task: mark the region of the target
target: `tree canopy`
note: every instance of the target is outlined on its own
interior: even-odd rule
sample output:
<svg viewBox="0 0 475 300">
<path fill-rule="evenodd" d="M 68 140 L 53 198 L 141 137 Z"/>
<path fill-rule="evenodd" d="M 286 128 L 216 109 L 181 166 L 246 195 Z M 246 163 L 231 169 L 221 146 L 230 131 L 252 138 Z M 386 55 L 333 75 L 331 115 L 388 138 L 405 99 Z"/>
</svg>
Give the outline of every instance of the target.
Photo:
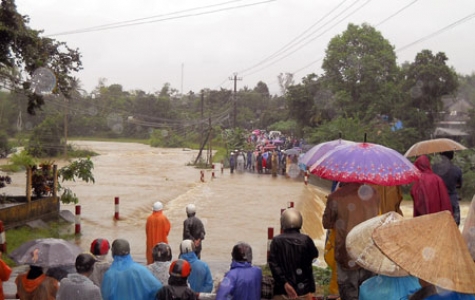
<svg viewBox="0 0 475 300">
<path fill-rule="evenodd" d="M 393 46 L 373 27 L 366 24 L 359 26 L 350 23 L 343 33 L 332 38 L 327 48 L 325 57 L 322 66 L 326 84 L 335 95 L 337 110 L 348 116 L 358 115 L 365 120 L 369 120 L 377 114 L 390 114 L 390 108 L 388 103 L 392 102 L 395 92 L 393 87 L 398 75 L 398 68 L 396 64 L 396 57 Z"/>
<path fill-rule="evenodd" d="M 28 98 L 28 113 L 33 114 L 44 105 L 44 93 L 61 94 L 70 99 L 72 89 L 71 84 L 73 78 L 71 73 L 79 71 L 82 67 L 79 50 L 69 48 L 66 44 L 47 37 L 41 37 L 42 30 L 33 30 L 28 26 L 29 18 L 18 13 L 14 0 L 2 0 L 0 8 L 0 80 L 4 87 L 13 91 L 26 94 Z M 44 85 L 45 79 L 51 86 L 50 90 L 38 89 L 38 85 Z"/>
</svg>

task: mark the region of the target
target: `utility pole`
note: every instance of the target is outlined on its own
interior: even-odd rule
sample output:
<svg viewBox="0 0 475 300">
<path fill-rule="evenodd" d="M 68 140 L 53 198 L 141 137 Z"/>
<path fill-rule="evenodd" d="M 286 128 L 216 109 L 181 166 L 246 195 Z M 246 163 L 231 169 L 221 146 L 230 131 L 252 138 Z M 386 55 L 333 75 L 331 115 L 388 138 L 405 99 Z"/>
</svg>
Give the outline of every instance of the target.
<svg viewBox="0 0 475 300">
<path fill-rule="evenodd" d="M 205 91 L 201 90 L 201 111 L 200 130 L 200 137 L 201 135 L 200 142 L 204 141 L 203 140 L 203 129 L 204 111 L 204 92 Z"/>
<path fill-rule="evenodd" d="M 68 155 L 67 148 L 68 130 L 68 123 L 69 105 L 69 99 L 63 95 L 62 97 L 65 99 L 66 104 L 64 110 L 65 110 L 64 113 L 64 156 L 66 159 Z"/>
<path fill-rule="evenodd" d="M 236 74 L 235 72 L 233 77 L 229 77 L 229 79 L 234 81 L 234 85 L 233 102 L 233 128 L 237 127 L 236 126 L 237 114 L 237 80 L 242 80 L 242 77 L 237 77 L 237 72 Z"/>
</svg>

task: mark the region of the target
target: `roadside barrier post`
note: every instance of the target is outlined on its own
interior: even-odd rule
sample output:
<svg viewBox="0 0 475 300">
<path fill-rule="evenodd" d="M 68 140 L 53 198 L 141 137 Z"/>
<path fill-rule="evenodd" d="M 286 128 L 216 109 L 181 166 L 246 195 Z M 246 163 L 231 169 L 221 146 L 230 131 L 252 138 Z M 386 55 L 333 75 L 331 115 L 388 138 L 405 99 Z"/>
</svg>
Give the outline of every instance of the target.
<svg viewBox="0 0 475 300">
<path fill-rule="evenodd" d="M 114 218 L 115 220 L 119 220 L 119 197 L 115 197 L 114 202 L 115 203 L 114 208 L 115 209 Z"/>
<path fill-rule="evenodd" d="M 267 263 L 269 260 L 270 252 L 270 248 L 271 242 L 274 236 L 274 228 L 270 227 L 268 227 L 268 233 L 267 250 Z"/>
<path fill-rule="evenodd" d="M 7 251 L 6 233 L 5 232 L 3 221 L 0 220 L 0 250 L 2 253 L 6 253 Z"/>
<path fill-rule="evenodd" d="M 81 207 L 80 205 L 76 205 L 75 208 L 75 235 L 80 234 L 81 230 L 81 216 L 80 218 L 81 212 Z"/>
<path fill-rule="evenodd" d="M 212 177 L 214 180 L 215 176 L 215 164 L 212 164 Z"/>
<path fill-rule="evenodd" d="M 206 181 L 204 179 L 204 172 L 202 169 L 200 172 L 200 178 L 201 182 L 202 182 Z"/>
<path fill-rule="evenodd" d="M 221 174 L 223 174 L 224 170 L 224 162 L 222 159 L 221 164 Z"/>
<path fill-rule="evenodd" d="M 294 208 L 294 202 L 292 201 L 287 203 L 287 208 Z"/>
</svg>

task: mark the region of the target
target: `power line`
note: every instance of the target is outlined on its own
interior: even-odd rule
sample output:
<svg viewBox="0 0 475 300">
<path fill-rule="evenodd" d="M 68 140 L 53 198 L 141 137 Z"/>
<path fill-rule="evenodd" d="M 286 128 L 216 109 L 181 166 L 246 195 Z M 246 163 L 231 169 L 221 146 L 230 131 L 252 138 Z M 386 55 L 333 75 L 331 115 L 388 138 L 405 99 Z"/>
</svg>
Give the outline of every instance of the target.
<svg viewBox="0 0 475 300">
<path fill-rule="evenodd" d="M 178 19 L 198 16 L 217 13 L 221 12 L 253 6 L 278 1 L 276 0 L 266 0 L 264 1 L 224 8 L 202 12 L 197 13 L 193 13 L 171 17 L 166 17 L 166 16 L 170 15 L 174 15 L 183 12 L 176 12 L 168 14 L 162 16 L 158 16 L 143 18 L 135 20 L 119 22 L 82 29 L 62 32 L 48 35 L 46 37 L 76 34 L 90 32 L 100 31 L 119 28 L 140 25 Z M 189 10 L 197 10 L 214 6 L 218 5 L 212 5 L 210 6 L 202 7 L 191 9 Z M 141 21 L 143 20 L 160 17 L 162 17 L 165 16 L 165 17 L 157 20 Z M 234 1 L 230 1 L 229 3 Z"/>
<path fill-rule="evenodd" d="M 419 39 L 402 47 L 397 49 L 396 52 L 399 52 L 404 50 L 414 45 L 432 38 L 446 31 L 466 22 L 470 20 L 475 17 L 475 12 L 474 12 L 465 17 L 458 20 L 435 32 Z"/>
<path fill-rule="evenodd" d="M 300 38 L 308 32 L 308 31 L 316 26 L 331 14 L 348 0 L 343 0 L 329 12 L 326 14 L 315 23 L 301 33 L 301 34 L 294 38 L 274 53 L 270 55 L 254 65 L 240 71 L 237 73 L 243 73 L 260 65 L 273 58 L 286 50 L 290 46 Z"/>
<path fill-rule="evenodd" d="M 274 64 L 295 53 L 297 51 L 301 49 L 305 46 L 312 42 L 326 33 L 340 23 L 358 11 L 372 1 L 373 0 L 367 0 L 367 1 L 345 16 L 338 21 L 329 28 L 324 31 L 320 34 L 314 37 L 301 46 L 282 57 L 273 62 L 270 63 L 263 67 L 262 68 L 250 73 L 243 75 L 244 76 L 248 76 L 257 73 Z"/>
<path fill-rule="evenodd" d="M 417 2 L 419 0 L 414 0 L 414 1 L 405 6 L 393 14 L 381 21 L 377 24 L 374 26 L 377 27 L 383 24 L 394 17 L 401 13 L 401 12 L 405 10 Z"/>
</svg>

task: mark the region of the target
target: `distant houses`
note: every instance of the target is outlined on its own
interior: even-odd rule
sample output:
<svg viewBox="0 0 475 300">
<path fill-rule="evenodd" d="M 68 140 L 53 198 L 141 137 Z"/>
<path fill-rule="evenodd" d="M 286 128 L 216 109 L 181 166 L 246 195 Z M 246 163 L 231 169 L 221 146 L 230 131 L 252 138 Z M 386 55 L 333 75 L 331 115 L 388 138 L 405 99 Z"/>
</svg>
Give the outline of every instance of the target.
<svg viewBox="0 0 475 300">
<path fill-rule="evenodd" d="M 441 119 L 437 124 L 437 126 L 434 132 L 434 138 L 449 138 L 460 141 L 464 137 L 469 135 L 466 129 L 466 123 L 469 118 L 469 111 L 475 107 L 471 103 L 464 99 L 450 96 L 451 97 L 445 97 L 442 99 L 444 106 Z"/>
</svg>

